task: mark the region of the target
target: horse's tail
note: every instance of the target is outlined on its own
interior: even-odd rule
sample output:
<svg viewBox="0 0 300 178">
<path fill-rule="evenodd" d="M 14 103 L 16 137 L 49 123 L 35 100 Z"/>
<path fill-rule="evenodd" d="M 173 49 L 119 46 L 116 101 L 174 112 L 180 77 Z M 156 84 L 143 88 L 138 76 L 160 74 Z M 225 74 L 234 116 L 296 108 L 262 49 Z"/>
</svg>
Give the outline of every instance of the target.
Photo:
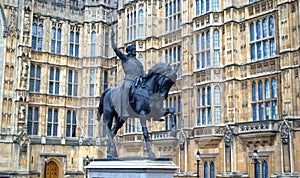
<svg viewBox="0 0 300 178">
<path fill-rule="evenodd" d="M 102 113 L 103 115 L 104 109 L 104 98 L 106 94 L 110 91 L 110 88 L 109 88 L 105 89 L 105 90 L 102 94 L 100 98 L 100 100 L 98 108 L 97 120 L 100 121 L 101 117 Z"/>
</svg>

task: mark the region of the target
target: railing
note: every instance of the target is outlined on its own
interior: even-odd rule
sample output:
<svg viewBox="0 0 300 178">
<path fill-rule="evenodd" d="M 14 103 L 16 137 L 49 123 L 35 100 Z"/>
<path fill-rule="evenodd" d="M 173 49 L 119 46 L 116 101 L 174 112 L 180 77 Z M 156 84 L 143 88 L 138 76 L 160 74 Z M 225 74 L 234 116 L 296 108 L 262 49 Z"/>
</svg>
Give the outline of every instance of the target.
<svg viewBox="0 0 300 178">
<path fill-rule="evenodd" d="M 194 135 L 195 137 L 210 136 L 223 136 L 225 131 L 225 126 L 198 126 L 200 127 L 195 127 L 194 130 Z"/>
<path fill-rule="evenodd" d="M 276 131 L 276 122 L 277 124 L 278 120 L 266 120 L 264 121 L 256 121 L 252 122 L 240 123 L 238 125 L 238 132 L 241 133 L 259 132 L 270 131 Z"/>
</svg>

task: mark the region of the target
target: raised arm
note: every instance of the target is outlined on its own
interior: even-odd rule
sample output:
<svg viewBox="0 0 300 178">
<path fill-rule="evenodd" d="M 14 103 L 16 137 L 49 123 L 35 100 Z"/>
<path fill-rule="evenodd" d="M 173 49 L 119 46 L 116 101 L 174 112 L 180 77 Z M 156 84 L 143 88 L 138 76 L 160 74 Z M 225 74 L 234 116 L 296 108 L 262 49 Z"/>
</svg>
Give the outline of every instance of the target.
<svg viewBox="0 0 300 178">
<path fill-rule="evenodd" d="M 126 62 L 127 59 L 126 55 L 121 52 L 118 48 L 116 43 L 115 42 L 115 33 L 113 30 L 111 33 L 111 43 L 112 47 L 116 54 L 122 61 L 122 62 Z"/>
</svg>

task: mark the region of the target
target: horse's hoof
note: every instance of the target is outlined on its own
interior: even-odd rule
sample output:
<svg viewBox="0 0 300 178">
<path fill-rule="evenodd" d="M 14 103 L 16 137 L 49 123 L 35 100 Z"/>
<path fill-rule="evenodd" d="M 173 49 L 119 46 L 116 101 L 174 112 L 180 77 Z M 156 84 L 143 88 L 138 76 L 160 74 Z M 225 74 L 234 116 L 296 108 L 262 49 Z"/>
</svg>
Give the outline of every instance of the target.
<svg viewBox="0 0 300 178">
<path fill-rule="evenodd" d="M 151 159 L 155 159 L 156 157 L 154 153 L 149 153 L 149 158 Z"/>
</svg>

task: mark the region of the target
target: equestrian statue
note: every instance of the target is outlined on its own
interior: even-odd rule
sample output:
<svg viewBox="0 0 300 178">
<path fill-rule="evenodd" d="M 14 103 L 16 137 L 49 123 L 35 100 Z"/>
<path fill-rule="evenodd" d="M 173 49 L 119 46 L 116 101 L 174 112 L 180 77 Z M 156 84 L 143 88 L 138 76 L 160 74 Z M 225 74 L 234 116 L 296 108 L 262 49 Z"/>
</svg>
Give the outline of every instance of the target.
<svg viewBox="0 0 300 178">
<path fill-rule="evenodd" d="M 98 110 L 98 120 L 103 113 L 103 119 L 106 124 L 106 133 L 108 137 L 107 154 L 107 158 L 117 158 L 118 156 L 115 141 L 114 143 L 114 138 L 118 131 L 123 125 L 128 118 L 139 118 L 141 125 L 144 138 L 146 144 L 146 148 L 150 158 L 155 158 L 155 155 L 151 149 L 149 142 L 149 138 L 146 121 L 152 119 L 157 122 L 163 116 L 171 114 L 171 136 L 176 136 L 176 122 L 173 108 L 163 108 L 163 101 L 167 99 L 169 90 L 176 81 L 176 70 L 172 68 L 169 64 L 162 62 L 156 64 L 149 70 L 147 74 L 144 72 L 142 63 L 136 59 L 136 46 L 130 43 L 126 48 L 126 54 L 123 53 L 118 49 L 114 39 L 115 35 L 114 31 L 111 32 L 111 44 L 116 54 L 122 61 L 122 65 L 125 75 L 123 85 L 115 88 L 108 88 L 101 94 Z M 114 127 L 113 124 L 113 118 L 114 120 Z"/>
</svg>

